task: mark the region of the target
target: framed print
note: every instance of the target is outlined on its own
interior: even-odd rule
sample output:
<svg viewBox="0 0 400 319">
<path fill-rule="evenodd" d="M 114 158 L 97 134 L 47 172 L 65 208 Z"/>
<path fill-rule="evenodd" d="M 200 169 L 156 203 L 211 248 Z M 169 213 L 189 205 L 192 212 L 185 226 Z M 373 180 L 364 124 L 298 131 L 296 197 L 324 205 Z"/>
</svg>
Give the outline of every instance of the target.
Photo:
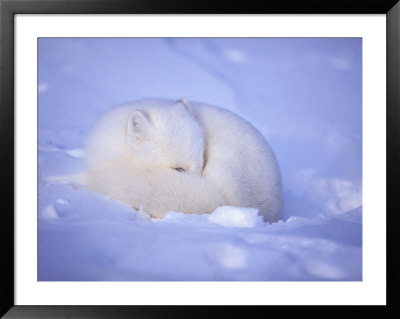
<svg viewBox="0 0 400 319">
<path fill-rule="evenodd" d="M 259 4 L 227 5 L 204 2 L 186 3 L 179 1 L 15 1 L 1 1 L 1 131 L 4 192 L 1 314 L 6 318 L 79 317 L 191 316 L 195 313 L 260 311 L 266 315 L 305 314 L 328 310 L 336 317 L 371 311 L 384 318 L 398 313 L 394 292 L 397 281 L 394 245 L 397 241 L 395 191 L 399 105 L 399 4 L 395 1 L 349 1 L 344 5 L 329 0 L 316 5 L 313 1 Z"/>
</svg>

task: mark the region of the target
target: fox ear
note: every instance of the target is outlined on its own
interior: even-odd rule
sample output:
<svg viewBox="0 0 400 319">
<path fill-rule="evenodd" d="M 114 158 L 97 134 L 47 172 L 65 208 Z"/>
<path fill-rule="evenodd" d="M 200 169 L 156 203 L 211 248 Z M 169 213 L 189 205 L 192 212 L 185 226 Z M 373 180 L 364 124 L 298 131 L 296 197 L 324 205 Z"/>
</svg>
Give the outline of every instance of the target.
<svg viewBox="0 0 400 319">
<path fill-rule="evenodd" d="M 143 112 L 139 111 L 134 111 L 130 116 L 127 122 L 127 137 L 130 139 L 137 138 L 135 139 L 143 140 L 148 139 L 151 125 L 147 117 Z"/>
<path fill-rule="evenodd" d="M 192 110 L 188 100 L 187 99 L 183 97 L 184 98 L 182 98 L 175 102 L 178 104 L 182 104 L 189 113 L 192 114 Z"/>
</svg>

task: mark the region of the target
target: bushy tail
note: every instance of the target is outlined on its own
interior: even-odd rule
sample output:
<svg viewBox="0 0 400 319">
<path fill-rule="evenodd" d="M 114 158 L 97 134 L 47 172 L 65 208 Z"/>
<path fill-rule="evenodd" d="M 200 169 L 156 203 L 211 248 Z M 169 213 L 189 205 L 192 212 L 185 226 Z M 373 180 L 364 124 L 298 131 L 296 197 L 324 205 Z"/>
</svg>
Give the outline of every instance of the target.
<svg viewBox="0 0 400 319">
<path fill-rule="evenodd" d="M 40 176 L 40 181 L 46 184 L 71 184 L 69 183 L 80 185 L 86 185 L 87 183 L 87 174 L 85 173 L 79 173 L 77 174 L 66 175 L 60 176 Z"/>
</svg>

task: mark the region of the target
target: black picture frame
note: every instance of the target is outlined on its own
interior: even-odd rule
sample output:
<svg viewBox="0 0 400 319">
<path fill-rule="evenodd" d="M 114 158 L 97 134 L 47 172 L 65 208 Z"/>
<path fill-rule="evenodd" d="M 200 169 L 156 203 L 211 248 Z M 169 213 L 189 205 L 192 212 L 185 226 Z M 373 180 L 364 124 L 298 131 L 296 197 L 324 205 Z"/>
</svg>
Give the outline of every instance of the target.
<svg viewBox="0 0 400 319">
<path fill-rule="evenodd" d="M 147 0 L 51 0 L 44 1 L 32 0 L 0 0 L 1 37 L 0 110 L 0 148 L 2 152 L 0 157 L 2 190 L 1 231 L 0 315 L 6 318 L 141 318 L 185 317 L 234 316 L 244 317 L 256 314 L 271 317 L 283 317 L 294 315 L 299 318 L 318 316 L 323 312 L 324 317 L 350 317 L 368 315 L 378 318 L 390 318 L 399 317 L 398 297 L 396 293 L 399 283 L 399 264 L 397 259 L 396 244 L 400 242 L 397 229 L 398 219 L 397 189 L 399 154 L 400 84 L 399 78 L 400 36 L 400 3 L 396 0 L 289 0 L 256 2 L 251 0 L 237 3 L 217 1 Z M 47 14 L 167 14 L 227 14 L 231 13 L 254 14 L 385 14 L 387 23 L 387 103 L 386 108 L 387 120 L 387 203 L 387 306 L 268 306 L 242 306 L 238 307 L 210 306 L 23 306 L 14 304 L 14 177 L 15 172 L 14 139 L 14 18 L 16 14 L 40 14 Z"/>
</svg>

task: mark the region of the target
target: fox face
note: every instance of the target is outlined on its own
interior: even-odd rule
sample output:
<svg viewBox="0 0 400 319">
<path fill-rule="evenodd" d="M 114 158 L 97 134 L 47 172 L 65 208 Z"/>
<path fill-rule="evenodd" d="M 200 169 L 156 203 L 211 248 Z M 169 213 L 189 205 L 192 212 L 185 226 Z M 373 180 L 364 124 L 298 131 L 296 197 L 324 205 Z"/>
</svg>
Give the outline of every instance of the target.
<svg viewBox="0 0 400 319">
<path fill-rule="evenodd" d="M 133 166 L 149 170 L 152 168 L 163 168 L 175 170 L 178 173 L 200 175 L 202 171 L 204 162 L 204 134 L 201 126 L 194 117 L 186 100 L 181 100 L 169 107 L 159 107 L 156 111 L 151 109 L 143 110 L 134 110 L 130 115 L 126 123 L 126 132 L 125 143 Z"/>
</svg>

